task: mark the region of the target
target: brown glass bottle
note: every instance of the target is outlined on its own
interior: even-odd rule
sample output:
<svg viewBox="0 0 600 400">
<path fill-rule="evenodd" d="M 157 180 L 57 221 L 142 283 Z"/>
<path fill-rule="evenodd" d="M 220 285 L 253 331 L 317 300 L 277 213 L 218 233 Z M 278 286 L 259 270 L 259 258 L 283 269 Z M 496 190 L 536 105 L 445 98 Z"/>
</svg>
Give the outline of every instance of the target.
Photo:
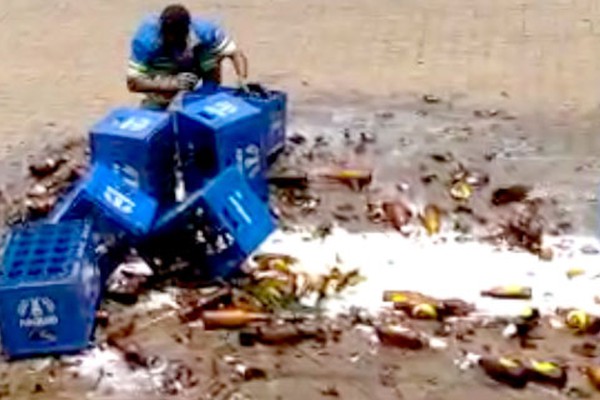
<svg viewBox="0 0 600 400">
<path fill-rule="evenodd" d="M 406 349 L 415 350 L 423 349 L 425 346 L 425 341 L 418 333 L 402 327 L 394 326 L 382 326 L 380 327 L 376 327 L 376 333 L 380 341 L 384 345 Z"/>
<path fill-rule="evenodd" d="M 202 321 L 203 319 L 205 329 L 209 330 L 220 329 L 236 329 L 244 327 L 253 322 L 268 320 L 269 316 L 267 314 L 259 313 L 255 313 L 237 309 L 225 309 L 223 310 L 207 310 L 202 313 Z"/>
<path fill-rule="evenodd" d="M 480 366 L 489 377 L 501 383 L 520 389 L 526 387 L 528 380 L 528 372 L 527 370 L 520 361 L 506 358 L 484 357 L 479 362 Z"/>
<path fill-rule="evenodd" d="M 499 286 L 481 292 L 481 296 L 502 299 L 532 299 L 532 289 L 528 287 L 522 286 Z"/>
</svg>

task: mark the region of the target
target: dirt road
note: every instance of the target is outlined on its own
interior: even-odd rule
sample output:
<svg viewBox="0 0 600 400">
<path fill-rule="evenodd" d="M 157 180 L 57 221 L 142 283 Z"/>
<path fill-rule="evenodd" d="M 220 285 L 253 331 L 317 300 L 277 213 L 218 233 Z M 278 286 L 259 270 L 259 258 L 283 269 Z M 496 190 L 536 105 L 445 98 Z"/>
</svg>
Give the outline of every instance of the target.
<svg viewBox="0 0 600 400">
<path fill-rule="evenodd" d="M 584 115 L 596 109 L 600 75 L 599 6 L 592 0 L 513 0 L 501 2 L 490 0 L 425 1 L 363 0 L 343 1 L 233 0 L 226 3 L 218 1 L 187 1 L 195 12 L 220 19 L 250 55 L 252 78 L 290 90 L 295 101 L 321 93 L 341 95 L 362 94 L 380 97 L 429 91 L 495 101 L 507 93 L 511 104 L 520 108 Z M 84 134 L 87 127 L 110 107 L 134 100 L 125 90 L 124 77 L 129 37 L 143 13 L 160 9 L 167 2 L 152 0 L 128 0 L 117 3 L 98 0 L 81 1 L 5 0 L 0 13 L 0 55 L 2 62 L 0 93 L 2 156 L 13 155 L 18 149 L 61 137 Z"/>
<path fill-rule="evenodd" d="M 513 153 L 542 144 L 545 150 L 524 154 L 517 166 L 499 163 L 504 175 L 531 183 L 541 182 L 553 195 L 574 201 L 575 225 L 585 221 L 588 232 L 596 225 L 592 216 L 600 164 L 596 134 L 600 128 L 598 97 L 600 85 L 600 6 L 595 0 L 424 0 L 328 0 L 234 0 L 226 1 L 187 1 L 192 11 L 220 19 L 250 56 L 252 79 L 287 90 L 291 94 L 293 122 L 301 128 L 338 131 L 349 121 L 369 125 L 374 108 L 396 111 L 395 121 L 382 124 L 382 134 L 406 165 L 413 159 L 405 155 L 411 145 L 399 145 L 396 135 L 405 135 L 408 141 L 426 146 L 436 137 L 438 147 L 452 146 L 465 157 L 473 154 L 505 137 L 513 141 Z M 124 80 L 129 38 L 143 13 L 160 10 L 167 2 L 154 0 L 55 0 L 2 0 L 0 11 L 0 118 L 0 188 L 18 181 L 25 168 L 25 156 L 64 139 L 82 137 L 93 122 L 115 105 L 136 104 L 136 97 L 126 92 Z M 402 382 L 406 399 L 466 398 L 465 390 L 471 398 L 547 398 L 547 392 L 517 394 L 472 382 L 453 368 L 446 356 L 409 357 L 394 378 Z M 368 360 L 359 367 L 366 375 L 357 374 L 347 361 L 352 355 L 341 352 L 334 366 L 340 371 L 340 391 L 351 398 L 393 398 L 374 393 L 382 389 L 377 381 L 392 360 Z M 265 400 L 292 391 L 303 398 L 317 398 L 326 384 L 313 375 L 315 368 L 309 361 L 268 386 L 255 389 Z M 486 137 L 477 143 L 478 126 L 462 144 L 441 130 L 449 126 L 459 132 L 474 119 L 471 111 L 487 107 L 504 108 L 519 119 L 485 125 Z M 429 119 L 413 121 L 422 110 L 421 94 L 438 94 L 444 101 L 429 112 Z M 313 390 L 308 395 L 286 377 L 301 376 Z M 360 382 L 346 391 L 345 381 Z M 398 160 L 385 167 L 398 167 Z"/>
</svg>

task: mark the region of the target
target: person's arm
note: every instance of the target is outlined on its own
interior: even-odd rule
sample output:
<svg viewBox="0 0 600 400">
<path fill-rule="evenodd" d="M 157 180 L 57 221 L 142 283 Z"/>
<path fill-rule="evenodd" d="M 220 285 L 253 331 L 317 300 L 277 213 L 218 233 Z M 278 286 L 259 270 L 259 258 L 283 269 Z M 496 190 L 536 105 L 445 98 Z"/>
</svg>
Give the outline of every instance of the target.
<svg viewBox="0 0 600 400">
<path fill-rule="evenodd" d="M 127 87 L 131 92 L 142 93 L 156 92 L 165 93 L 173 93 L 179 90 L 175 78 L 170 76 L 153 78 L 144 74 L 134 74 L 128 73 L 127 78 Z"/>
<path fill-rule="evenodd" d="M 128 67 L 126 80 L 128 89 L 133 92 L 142 93 L 156 93 L 173 94 L 181 90 L 186 90 L 193 87 L 197 83 L 198 79 L 194 74 L 183 74 L 167 76 L 153 76 L 150 72 L 149 62 L 152 52 L 149 48 L 145 35 L 143 35 L 143 30 L 139 30 L 131 44 L 131 52 Z"/>
<path fill-rule="evenodd" d="M 146 74 L 137 72 L 128 72 L 127 77 L 127 86 L 130 91 L 140 93 L 175 93 L 181 90 L 189 90 L 195 86 L 198 81 L 198 79 L 196 75 L 189 73 L 182 73 L 175 76 L 160 76 L 152 77 Z"/>
<path fill-rule="evenodd" d="M 248 77 L 248 61 L 246 55 L 240 50 L 238 49 L 228 56 L 231 60 L 236 74 L 241 81 L 245 81 Z"/>
<path fill-rule="evenodd" d="M 215 35 L 217 39 L 214 51 L 220 60 L 227 58 L 231 60 L 237 77 L 242 85 L 248 77 L 248 62 L 247 58 L 241 49 L 238 48 L 236 44 L 229 35 L 225 33 L 222 29 L 216 28 L 217 30 Z"/>
</svg>

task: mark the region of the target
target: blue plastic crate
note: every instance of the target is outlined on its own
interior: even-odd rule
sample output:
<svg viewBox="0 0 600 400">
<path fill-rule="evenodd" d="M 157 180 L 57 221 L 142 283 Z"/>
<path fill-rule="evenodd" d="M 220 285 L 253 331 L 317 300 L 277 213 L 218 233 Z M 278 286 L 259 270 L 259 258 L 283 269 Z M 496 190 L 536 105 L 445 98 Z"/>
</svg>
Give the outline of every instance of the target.
<svg viewBox="0 0 600 400">
<path fill-rule="evenodd" d="M 123 176 L 102 164 L 95 164 L 88 175 L 70 192 L 66 196 L 53 211 L 49 217 L 49 221 L 55 223 L 68 220 L 87 218 L 93 219 L 100 226 L 102 231 L 111 231 L 122 230 L 132 237 L 142 237 L 150 231 L 158 208 L 157 201 L 144 192 L 129 185 Z"/>
<path fill-rule="evenodd" d="M 193 96 L 205 96 L 216 93 L 223 92 L 241 98 L 250 104 L 260 109 L 268 117 L 268 127 L 263 134 L 263 146 L 268 158 L 274 160 L 275 156 L 283 150 L 285 146 L 287 123 L 287 109 L 288 97 L 285 92 L 266 89 L 260 86 L 256 90 L 244 91 L 238 88 L 209 85 L 203 85 L 195 92 L 189 95 L 187 99 L 184 99 L 183 103 L 189 102 Z"/>
<path fill-rule="evenodd" d="M 0 328 L 3 352 L 11 358 L 40 354 L 73 352 L 84 349 L 89 345 L 94 326 L 95 312 L 99 299 L 101 288 L 98 268 L 95 263 L 94 246 L 90 224 L 82 221 L 70 221 L 59 224 L 40 224 L 14 228 L 8 235 L 3 248 L 2 267 L 0 274 Z"/>
<path fill-rule="evenodd" d="M 92 162 L 105 164 L 121 174 L 132 187 L 138 188 L 152 196 L 162 203 L 169 203 L 174 201 L 176 180 L 175 175 L 175 140 L 171 115 L 167 113 L 142 109 L 122 107 L 115 109 L 93 126 L 90 132 L 90 141 Z"/>
<path fill-rule="evenodd" d="M 230 167 L 210 182 L 202 189 L 198 190 L 181 203 L 165 213 L 157 221 L 154 228 L 155 235 L 191 235 L 198 240 L 202 239 L 206 245 L 206 266 L 213 276 L 227 276 L 237 271 L 242 261 L 262 243 L 275 228 L 274 220 L 268 208 L 250 188 L 246 180 L 236 167 Z"/>
<path fill-rule="evenodd" d="M 264 113 L 240 99 L 224 93 L 220 93 L 213 95 L 192 97 L 183 102 L 181 109 L 176 112 L 177 137 L 186 192 L 190 194 L 203 187 L 205 183 L 230 166 L 235 165 L 243 172 L 253 190 L 263 199 L 268 199 L 268 188 L 266 180 L 267 161 L 262 142 L 261 134 L 266 128 L 267 121 Z"/>
</svg>

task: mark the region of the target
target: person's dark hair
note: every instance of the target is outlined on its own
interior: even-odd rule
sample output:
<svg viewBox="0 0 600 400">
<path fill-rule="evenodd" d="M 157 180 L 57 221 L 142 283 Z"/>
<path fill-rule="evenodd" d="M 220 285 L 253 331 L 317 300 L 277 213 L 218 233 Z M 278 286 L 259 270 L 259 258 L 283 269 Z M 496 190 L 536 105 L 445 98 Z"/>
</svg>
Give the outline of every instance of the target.
<svg viewBox="0 0 600 400">
<path fill-rule="evenodd" d="M 160 18 L 161 28 L 161 32 L 163 36 L 167 35 L 172 36 L 180 36 L 184 35 L 187 36 L 191 19 L 189 11 L 183 6 L 179 4 L 174 4 L 166 7 L 161 14 Z"/>
</svg>

